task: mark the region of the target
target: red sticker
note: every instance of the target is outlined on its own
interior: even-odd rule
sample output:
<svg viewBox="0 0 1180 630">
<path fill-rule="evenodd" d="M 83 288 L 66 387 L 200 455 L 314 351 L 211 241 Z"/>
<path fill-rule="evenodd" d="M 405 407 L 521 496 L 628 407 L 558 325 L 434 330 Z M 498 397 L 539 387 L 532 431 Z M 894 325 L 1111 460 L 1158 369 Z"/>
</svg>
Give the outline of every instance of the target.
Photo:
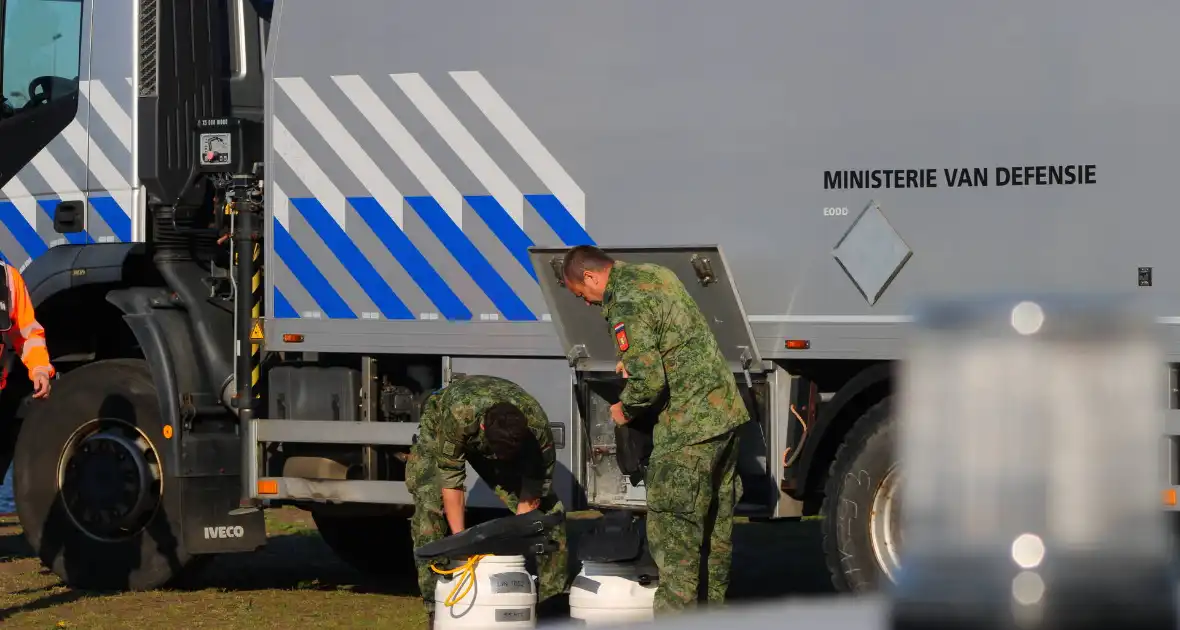
<svg viewBox="0 0 1180 630">
<path fill-rule="evenodd" d="M 629 348 L 629 344 L 626 333 L 624 323 L 620 322 L 614 326 L 614 332 L 619 350 L 624 352 Z"/>
</svg>

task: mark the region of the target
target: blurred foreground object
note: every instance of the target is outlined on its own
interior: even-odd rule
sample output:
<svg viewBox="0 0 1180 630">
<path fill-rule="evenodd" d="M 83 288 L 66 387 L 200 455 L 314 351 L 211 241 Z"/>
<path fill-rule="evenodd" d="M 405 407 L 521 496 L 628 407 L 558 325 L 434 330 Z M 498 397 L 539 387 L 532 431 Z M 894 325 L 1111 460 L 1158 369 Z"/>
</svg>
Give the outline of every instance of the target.
<svg viewBox="0 0 1180 630">
<path fill-rule="evenodd" d="M 891 624 L 897 630 L 923 628 L 1037 629 L 1134 628 L 1142 630 L 1176 628 L 1176 607 L 1168 529 L 1159 502 L 1161 475 L 1160 449 L 1166 400 L 1154 320 L 1122 300 L 1087 297 L 1047 297 L 934 302 L 917 312 L 909 357 L 901 369 L 900 461 L 904 462 L 902 526 L 906 540 L 904 564 L 895 592 Z"/>
</svg>

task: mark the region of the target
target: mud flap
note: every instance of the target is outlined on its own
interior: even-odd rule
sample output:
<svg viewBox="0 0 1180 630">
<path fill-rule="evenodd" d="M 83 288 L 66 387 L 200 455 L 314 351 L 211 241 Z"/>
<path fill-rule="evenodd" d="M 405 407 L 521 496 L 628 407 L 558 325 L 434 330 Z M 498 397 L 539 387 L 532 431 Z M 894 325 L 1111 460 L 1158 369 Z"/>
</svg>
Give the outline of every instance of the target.
<svg viewBox="0 0 1180 630">
<path fill-rule="evenodd" d="M 263 512 L 259 511 L 233 516 L 228 513 L 238 506 L 240 488 L 238 476 L 201 477 L 179 478 L 173 481 L 180 485 L 184 542 L 188 551 L 195 555 L 255 551 L 266 544 L 266 530 Z"/>
</svg>

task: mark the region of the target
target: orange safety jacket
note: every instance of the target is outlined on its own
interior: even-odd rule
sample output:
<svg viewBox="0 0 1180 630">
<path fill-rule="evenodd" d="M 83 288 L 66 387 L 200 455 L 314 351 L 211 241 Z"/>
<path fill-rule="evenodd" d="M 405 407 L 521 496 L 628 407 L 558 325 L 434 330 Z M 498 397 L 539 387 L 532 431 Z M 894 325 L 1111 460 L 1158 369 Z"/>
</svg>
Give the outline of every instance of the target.
<svg viewBox="0 0 1180 630">
<path fill-rule="evenodd" d="M 4 271 L 4 283 L 8 290 L 6 303 L 0 302 L 0 327 L 7 318 L 11 324 L 3 334 L 0 347 L 11 346 L 11 350 L 17 354 L 27 369 L 30 381 L 40 372 L 52 379 L 56 372 L 50 361 L 43 327 L 37 322 L 26 284 L 17 269 L 0 261 Z M 5 360 L 0 377 L 0 390 L 5 386 L 8 374 L 8 361 Z"/>
</svg>

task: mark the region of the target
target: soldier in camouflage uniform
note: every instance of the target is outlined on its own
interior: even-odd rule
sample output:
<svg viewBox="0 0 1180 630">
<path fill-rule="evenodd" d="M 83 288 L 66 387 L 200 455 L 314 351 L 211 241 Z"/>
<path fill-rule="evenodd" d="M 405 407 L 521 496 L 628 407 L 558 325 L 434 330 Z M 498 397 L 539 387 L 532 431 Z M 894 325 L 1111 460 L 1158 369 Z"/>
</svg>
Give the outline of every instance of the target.
<svg viewBox="0 0 1180 630">
<path fill-rule="evenodd" d="M 555 445 L 547 417 L 539 403 L 516 383 L 492 376 L 472 375 L 458 378 L 448 386 L 429 395 L 423 402 L 418 439 L 411 449 L 406 466 L 406 484 L 415 501 L 415 511 L 410 521 L 415 549 L 443 537 L 464 530 L 464 492 L 467 461 L 510 510 L 519 515 L 538 508 L 548 515 L 564 509 L 551 486 L 556 462 Z M 564 523 L 553 530 L 550 538 L 559 545 L 557 551 L 538 557 L 540 581 L 538 602 L 564 592 L 567 580 L 566 537 Z M 437 578 L 427 561 L 418 563 L 418 582 L 432 626 L 434 611 L 433 597 Z"/>
<path fill-rule="evenodd" d="M 589 304 L 599 304 L 617 345 L 620 370 L 628 380 L 618 403 L 610 409 L 615 422 L 621 424 L 642 413 L 659 411 L 645 483 L 647 492 L 647 533 L 653 557 L 661 573 L 654 603 L 657 615 L 697 605 L 701 556 L 707 555 L 707 597 L 709 604 L 722 604 L 729 581 L 733 513 L 742 488 L 736 469 L 738 428 L 750 418 L 732 373 L 702 312 L 673 271 L 658 265 L 617 262 L 596 247 L 577 246 L 566 255 L 563 272 L 568 289 Z"/>
</svg>

